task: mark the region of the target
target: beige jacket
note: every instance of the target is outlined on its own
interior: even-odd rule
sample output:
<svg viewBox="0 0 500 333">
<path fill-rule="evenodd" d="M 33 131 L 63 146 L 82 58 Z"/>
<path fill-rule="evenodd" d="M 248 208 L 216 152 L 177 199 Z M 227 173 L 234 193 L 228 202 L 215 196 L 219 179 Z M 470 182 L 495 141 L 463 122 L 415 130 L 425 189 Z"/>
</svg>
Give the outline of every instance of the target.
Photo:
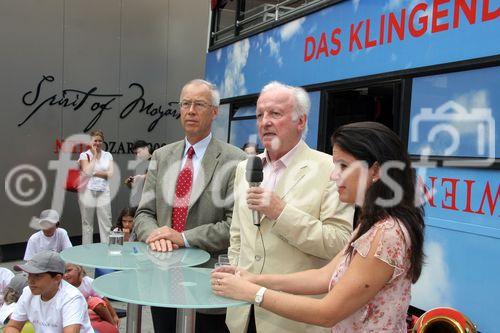
<svg viewBox="0 0 500 333">
<path fill-rule="evenodd" d="M 333 170 L 332 156 L 310 149 L 304 142 L 300 142 L 295 156 L 278 183 L 275 192 L 286 202 L 286 206 L 276 221 L 263 216 L 261 222 L 264 248 L 257 228 L 252 223 L 252 212 L 248 209 L 245 198 L 245 192 L 248 187 L 245 177 L 246 161 L 240 162 L 236 170 L 235 183 L 235 202 L 230 233 L 230 246 L 228 252 L 232 262 L 254 273 L 273 274 L 277 273 L 285 274 L 324 266 L 330 260 L 346 245 L 352 231 L 353 207 L 339 202 L 336 184 L 330 180 L 330 175 Z M 291 332 L 327 332 L 331 330 L 289 320 L 255 306 L 256 325 L 258 333 Z M 248 323 L 250 306 L 228 308 L 226 322 L 231 332 L 246 332 Z"/>
</svg>

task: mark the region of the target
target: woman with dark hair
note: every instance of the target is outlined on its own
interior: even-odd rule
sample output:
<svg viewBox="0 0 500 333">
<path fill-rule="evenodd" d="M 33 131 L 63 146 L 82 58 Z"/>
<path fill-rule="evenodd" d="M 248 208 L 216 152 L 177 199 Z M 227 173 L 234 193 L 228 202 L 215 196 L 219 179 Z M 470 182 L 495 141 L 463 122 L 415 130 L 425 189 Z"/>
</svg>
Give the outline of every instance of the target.
<svg viewBox="0 0 500 333">
<path fill-rule="evenodd" d="M 340 200 L 347 203 L 355 203 L 360 209 L 358 224 L 348 245 L 324 268 L 283 275 L 256 275 L 235 267 L 222 266 L 212 273 L 212 287 L 215 293 L 222 296 L 249 301 L 262 308 L 293 320 L 332 328 L 332 332 L 406 332 L 406 312 L 409 306 L 411 283 L 416 282 L 420 275 L 423 261 L 423 243 L 424 233 L 423 210 L 415 204 L 415 177 L 407 152 L 397 135 L 382 124 L 371 122 L 363 122 L 341 126 L 332 136 L 335 169 L 332 176 L 338 187 Z M 311 298 L 298 295 L 317 295 L 327 293 L 321 298 Z"/>
<path fill-rule="evenodd" d="M 247 142 L 243 145 L 242 150 L 249 155 L 254 155 L 258 154 L 258 144 L 256 143 L 251 142 Z"/>
<path fill-rule="evenodd" d="M 122 210 L 119 215 L 117 220 L 117 224 L 113 227 L 113 229 L 117 228 L 123 231 L 124 233 L 124 241 L 135 241 L 134 237 L 131 237 L 131 233 L 133 229 L 134 219 L 135 214 L 137 209 L 137 207 L 127 207 Z"/>
</svg>

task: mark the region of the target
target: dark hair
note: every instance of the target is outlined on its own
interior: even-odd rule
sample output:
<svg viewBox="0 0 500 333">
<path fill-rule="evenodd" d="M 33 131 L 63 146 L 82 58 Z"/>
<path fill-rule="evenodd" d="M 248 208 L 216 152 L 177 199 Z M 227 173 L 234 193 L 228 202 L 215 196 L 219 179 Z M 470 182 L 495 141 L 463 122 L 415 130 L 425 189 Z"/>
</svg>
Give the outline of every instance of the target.
<svg viewBox="0 0 500 333">
<path fill-rule="evenodd" d="M 57 272 L 45 272 L 48 274 L 53 278 L 57 276 L 58 275 L 64 275 L 63 273 Z"/>
<path fill-rule="evenodd" d="M 248 147 L 253 147 L 257 150 L 255 151 L 258 151 L 258 144 L 253 142 L 247 142 L 243 145 L 242 150 L 244 150 Z"/>
<path fill-rule="evenodd" d="M 135 150 L 138 148 L 147 147 L 150 154 L 152 154 L 152 149 L 151 145 L 149 145 L 146 141 L 142 140 L 138 140 L 134 142 L 132 147 L 134 151 Z"/>
<path fill-rule="evenodd" d="M 375 122 L 359 122 L 345 125 L 338 128 L 332 136 L 332 143 L 358 160 L 366 162 L 371 167 L 376 161 L 381 167 L 383 163 L 390 161 L 398 161 L 404 164 L 403 169 L 391 168 L 387 171 L 388 176 L 403 189 L 403 195 L 401 201 L 392 206 L 384 207 L 376 204 L 377 198 L 388 200 L 393 198 L 395 194 L 392 188 L 380 179 L 371 185 L 366 192 L 359 218 L 359 229 L 352 241 L 358 239 L 370 229 L 375 223 L 389 217 L 393 217 L 399 220 L 407 229 L 411 242 L 411 266 L 408 273 L 413 283 L 417 281 L 421 272 L 424 258 L 423 249 L 424 231 L 423 208 L 416 205 L 415 195 L 416 177 L 406 150 L 398 136 L 386 126 Z M 345 253 L 351 256 L 353 251 L 353 247 L 348 247 Z"/>
<path fill-rule="evenodd" d="M 113 229 L 116 227 L 123 229 L 122 218 L 125 216 L 129 216 L 134 217 L 137 209 L 137 207 L 126 207 L 128 208 L 124 208 L 120 213 L 117 219 L 117 224 L 111 229 Z"/>
</svg>

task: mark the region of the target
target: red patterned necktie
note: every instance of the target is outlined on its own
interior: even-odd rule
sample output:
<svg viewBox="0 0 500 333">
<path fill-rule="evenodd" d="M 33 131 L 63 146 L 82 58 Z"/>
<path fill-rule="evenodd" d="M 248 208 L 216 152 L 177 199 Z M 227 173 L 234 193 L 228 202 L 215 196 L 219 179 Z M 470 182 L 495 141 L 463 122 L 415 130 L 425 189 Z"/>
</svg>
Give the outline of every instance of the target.
<svg viewBox="0 0 500 333">
<path fill-rule="evenodd" d="M 179 232 L 184 232 L 186 221 L 189 203 L 193 180 L 193 163 L 192 159 L 195 152 L 192 146 L 187 150 L 187 160 L 177 179 L 172 212 L 172 228 Z"/>
</svg>

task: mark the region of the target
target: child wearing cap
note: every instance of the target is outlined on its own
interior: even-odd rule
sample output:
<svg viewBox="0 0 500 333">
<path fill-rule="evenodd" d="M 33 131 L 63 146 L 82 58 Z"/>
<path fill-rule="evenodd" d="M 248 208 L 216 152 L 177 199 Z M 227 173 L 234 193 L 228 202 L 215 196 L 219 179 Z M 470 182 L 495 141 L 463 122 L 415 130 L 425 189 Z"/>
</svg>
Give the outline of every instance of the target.
<svg viewBox="0 0 500 333">
<path fill-rule="evenodd" d="M 2 267 L 0 267 L 0 306 L 2 305 L 4 301 L 3 296 L 4 290 L 10 282 L 13 277 L 14 277 L 14 273 L 7 269 Z"/>
<path fill-rule="evenodd" d="M 13 277 L 2 293 L 4 298 L 4 304 L 0 308 L 0 327 L 2 327 L 8 320 L 10 316 L 15 309 L 16 303 L 21 295 L 23 290 L 28 284 L 27 277 L 24 275 L 20 274 Z"/>
<path fill-rule="evenodd" d="M 87 303 L 79 290 L 62 279 L 65 271 L 65 264 L 58 253 L 53 251 L 45 251 L 35 255 L 30 261 L 22 265 L 15 265 L 14 269 L 28 273 L 28 287 L 25 287 L 20 297 L 5 329 L 4 333 L 17 333 L 21 331 L 25 322 L 29 320 L 35 328 L 35 332 L 54 333 L 79 333 L 94 333 L 87 311 Z"/>
<path fill-rule="evenodd" d="M 29 260 L 38 253 L 48 250 L 59 252 L 67 248 L 72 247 L 72 244 L 65 229 L 59 227 L 59 215 L 56 210 L 49 209 L 41 212 L 40 216 L 37 220 L 41 230 L 32 235 L 29 239 L 27 245 L 24 257 L 24 260 Z"/>
<path fill-rule="evenodd" d="M 19 274 L 13 277 L 5 289 L 3 293 L 4 299 L 4 304 L 0 308 L 0 332 L 2 332 L 5 325 L 9 320 L 10 316 L 13 312 L 16 306 L 18 300 L 21 295 L 23 290 L 27 285 L 27 277 L 23 274 Z M 23 327 L 21 333 L 34 333 L 35 331 L 33 326 L 30 322 L 26 322 Z"/>
</svg>

